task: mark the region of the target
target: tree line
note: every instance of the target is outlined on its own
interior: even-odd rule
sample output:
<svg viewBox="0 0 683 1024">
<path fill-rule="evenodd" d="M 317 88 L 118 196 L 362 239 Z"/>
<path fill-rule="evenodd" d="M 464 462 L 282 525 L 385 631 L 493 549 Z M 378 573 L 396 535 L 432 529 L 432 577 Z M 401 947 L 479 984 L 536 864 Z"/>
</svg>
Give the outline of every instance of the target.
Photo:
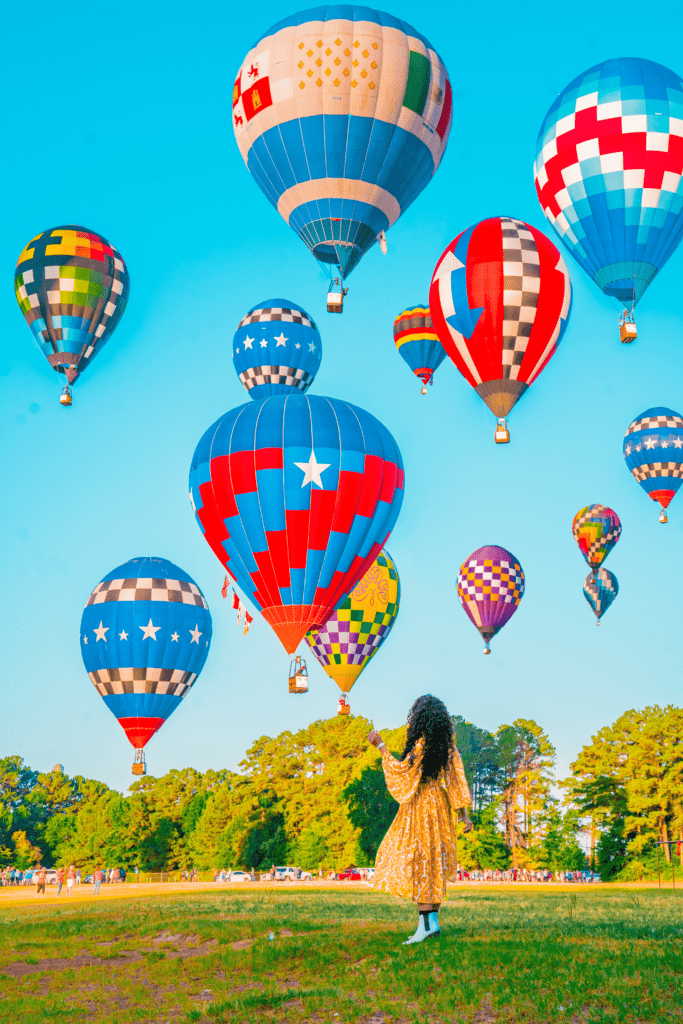
<svg viewBox="0 0 683 1024">
<path fill-rule="evenodd" d="M 87 871 L 97 866 L 115 866 L 151 872 L 219 868 L 269 868 L 271 864 L 297 863 L 306 869 L 370 865 L 397 808 L 385 788 L 379 755 L 365 740 L 371 724 L 361 717 L 320 721 L 298 731 L 260 737 L 247 751 L 238 772 L 185 769 L 135 781 L 125 796 L 94 780 L 69 776 L 58 768 L 48 773 L 33 772 L 18 755 L 0 759 L 0 862 L 23 870 L 41 862 L 47 866 L 72 863 Z M 591 867 L 604 877 L 637 878 L 653 874 L 659 843 L 663 862 L 683 861 L 683 709 L 654 707 L 625 713 L 612 726 L 601 729 L 573 762 L 569 779 L 555 779 L 556 751 L 543 729 L 532 720 L 519 719 L 490 733 L 455 715 L 454 732 L 472 792 L 474 831 L 459 839 L 459 859 L 464 868 L 547 868 L 554 871 Z M 405 728 L 383 731 L 389 749 L 400 756 L 405 742 Z"/>
</svg>

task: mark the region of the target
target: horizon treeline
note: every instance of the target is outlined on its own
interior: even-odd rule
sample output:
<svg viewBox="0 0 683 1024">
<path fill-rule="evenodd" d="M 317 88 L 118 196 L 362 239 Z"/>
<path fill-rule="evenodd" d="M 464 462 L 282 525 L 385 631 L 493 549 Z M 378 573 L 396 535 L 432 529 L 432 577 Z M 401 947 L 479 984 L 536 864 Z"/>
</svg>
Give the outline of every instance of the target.
<svg viewBox="0 0 683 1024">
<path fill-rule="evenodd" d="M 25 869 L 41 862 L 47 866 L 72 863 L 86 871 L 107 865 L 156 872 L 195 867 L 267 870 L 273 864 L 297 864 L 309 870 L 371 865 L 397 806 L 386 791 L 379 753 L 365 741 L 371 722 L 359 717 L 335 718 L 274 737 L 262 736 L 247 751 L 239 772 L 185 769 L 134 781 L 126 797 L 97 781 L 57 771 L 34 773 L 18 755 L 0 758 L 0 863 Z M 600 730 L 573 762 L 569 779 L 555 779 L 556 750 L 536 721 L 520 719 L 492 733 L 454 716 L 454 734 L 472 790 L 474 832 L 459 837 L 458 858 L 465 869 L 544 868 L 555 871 L 593 868 L 604 878 L 640 878 L 655 872 L 658 843 L 662 864 L 683 863 L 683 709 L 653 707 L 625 712 L 613 725 Z M 391 751 L 400 756 L 406 739 L 404 728 L 381 731 Z"/>
</svg>

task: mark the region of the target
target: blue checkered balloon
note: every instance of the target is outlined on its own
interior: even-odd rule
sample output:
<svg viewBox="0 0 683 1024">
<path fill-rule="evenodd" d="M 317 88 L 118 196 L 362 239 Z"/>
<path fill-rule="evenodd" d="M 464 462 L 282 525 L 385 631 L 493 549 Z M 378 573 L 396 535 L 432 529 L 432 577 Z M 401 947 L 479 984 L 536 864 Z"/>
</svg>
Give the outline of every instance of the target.
<svg viewBox="0 0 683 1024">
<path fill-rule="evenodd" d="M 619 588 L 616 576 L 608 570 L 600 568 L 595 574 L 589 573 L 585 580 L 583 590 L 585 598 L 595 614 L 599 626 L 600 619 L 609 608 L 618 594 Z"/>
<path fill-rule="evenodd" d="M 308 390 L 319 368 L 322 355 L 322 341 L 316 324 L 303 308 L 286 299 L 275 298 L 263 301 L 252 307 L 241 321 L 233 338 L 233 362 L 239 378 L 253 400 L 258 400 L 274 396 L 295 393 L 303 394 Z"/>
</svg>

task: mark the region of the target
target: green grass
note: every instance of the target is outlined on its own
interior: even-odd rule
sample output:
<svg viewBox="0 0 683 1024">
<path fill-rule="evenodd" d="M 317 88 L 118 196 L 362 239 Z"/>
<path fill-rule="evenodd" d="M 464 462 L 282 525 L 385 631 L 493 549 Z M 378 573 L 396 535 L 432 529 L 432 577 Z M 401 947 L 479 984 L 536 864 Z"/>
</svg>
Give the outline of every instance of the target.
<svg viewBox="0 0 683 1024">
<path fill-rule="evenodd" d="M 433 1022 L 514 1021 L 536 1024 L 553 1022 L 635 1024 L 681 1021 L 683 1001 L 683 893 L 601 888 L 555 891 L 482 889 L 457 890 L 441 912 L 442 938 L 418 946 L 402 947 L 401 942 L 416 926 L 413 906 L 372 892 L 262 891 L 185 894 L 55 909 L 49 906 L 6 908 L 0 918 L 0 965 L 90 954 L 99 958 L 97 964 L 12 978 L 0 975 L 0 1020 L 33 1024 L 62 1020 L 103 1024 L 163 1024 L 198 1020 L 206 1023 L 312 1021 L 340 1024 L 369 1021 Z M 200 955 L 179 959 L 176 952 L 199 947 Z M 254 939 L 251 945 L 235 951 L 233 942 Z M 116 960 L 125 951 L 135 960 Z"/>
</svg>

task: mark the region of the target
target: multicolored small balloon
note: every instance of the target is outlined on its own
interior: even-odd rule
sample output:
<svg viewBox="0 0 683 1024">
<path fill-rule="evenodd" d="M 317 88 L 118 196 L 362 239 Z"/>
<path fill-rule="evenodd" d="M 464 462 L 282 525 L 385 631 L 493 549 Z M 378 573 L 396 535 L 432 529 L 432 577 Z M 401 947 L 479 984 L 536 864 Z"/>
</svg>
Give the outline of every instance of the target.
<svg viewBox="0 0 683 1024">
<path fill-rule="evenodd" d="M 600 504 L 593 504 L 582 509 L 575 515 L 572 526 L 573 535 L 587 563 L 595 574 L 620 538 L 622 528 L 618 515 L 611 509 Z"/>
<path fill-rule="evenodd" d="M 659 519 L 662 524 L 668 521 L 666 510 L 683 481 L 683 417 L 678 413 L 665 407 L 653 407 L 640 415 L 628 427 L 624 440 L 623 451 L 626 463 L 633 476 L 649 496 L 661 506 Z"/>
<path fill-rule="evenodd" d="M 513 554 L 500 546 L 491 545 L 476 549 L 460 567 L 457 583 L 457 593 L 463 608 L 485 641 L 484 654 L 490 654 L 489 642 L 509 620 L 517 609 L 525 590 L 525 573 Z"/>
<path fill-rule="evenodd" d="M 601 568 L 597 572 L 588 574 L 584 582 L 583 591 L 586 599 L 593 611 L 597 620 L 596 625 L 600 625 L 601 616 L 609 609 L 619 592 L 619 586 L 616 576 L 608 570 Z"/>
<path fill-rule="evenodd" d="M 395 318 L 393 328 L 394 342 L 399 353 L 413 372 L 423 383 L 422 394 L 426 394 L 426 386 L 433 383 L 434 373 L 446 357 L 446 353 L 433 327 L 429 307 L 425 305 L 407 308 Z"/>
<path fill-rule="evenodd" d="M 286 299 L 275 298 L 263 301 L 252 307 L 241 321 L 233 338 L 233 363 L 240 380 L 253 400 L 258 400 L 277 395 L 293 393 L 304 394 L 311 385 L 320 366 L 322 354 L 322 342 L 316 323 L 303 308 Z"/>
<path fill-rule="evenodd" d="M 400 605 L 400 580 L 394 563 L 387 551 L 383 549 L 363 577 L 324 625 L 307 633 L 305 640 L 321 666 L 344 694 L 348 694 L 360 675 L 387 638 L 396 620 Z M 348 704 L 345 699 L 340 702 L 340 713 L 347 714 Z"/>
<path fill-rule="evenodd" d="M 61 405 L 72 405 L 70 387 L 104 346 L 118 324 L 127 304 L 130 284 L 128 272 L 119 251 L 103 236 L 78 225 L 66 225 L 44 231 L 29 242 L 19 256 L 15 273 L 15 292 L 21 310 L 39 346 L 53 369 L 66 377 L 67 383 L 62 394 Z"/>
</svg>

